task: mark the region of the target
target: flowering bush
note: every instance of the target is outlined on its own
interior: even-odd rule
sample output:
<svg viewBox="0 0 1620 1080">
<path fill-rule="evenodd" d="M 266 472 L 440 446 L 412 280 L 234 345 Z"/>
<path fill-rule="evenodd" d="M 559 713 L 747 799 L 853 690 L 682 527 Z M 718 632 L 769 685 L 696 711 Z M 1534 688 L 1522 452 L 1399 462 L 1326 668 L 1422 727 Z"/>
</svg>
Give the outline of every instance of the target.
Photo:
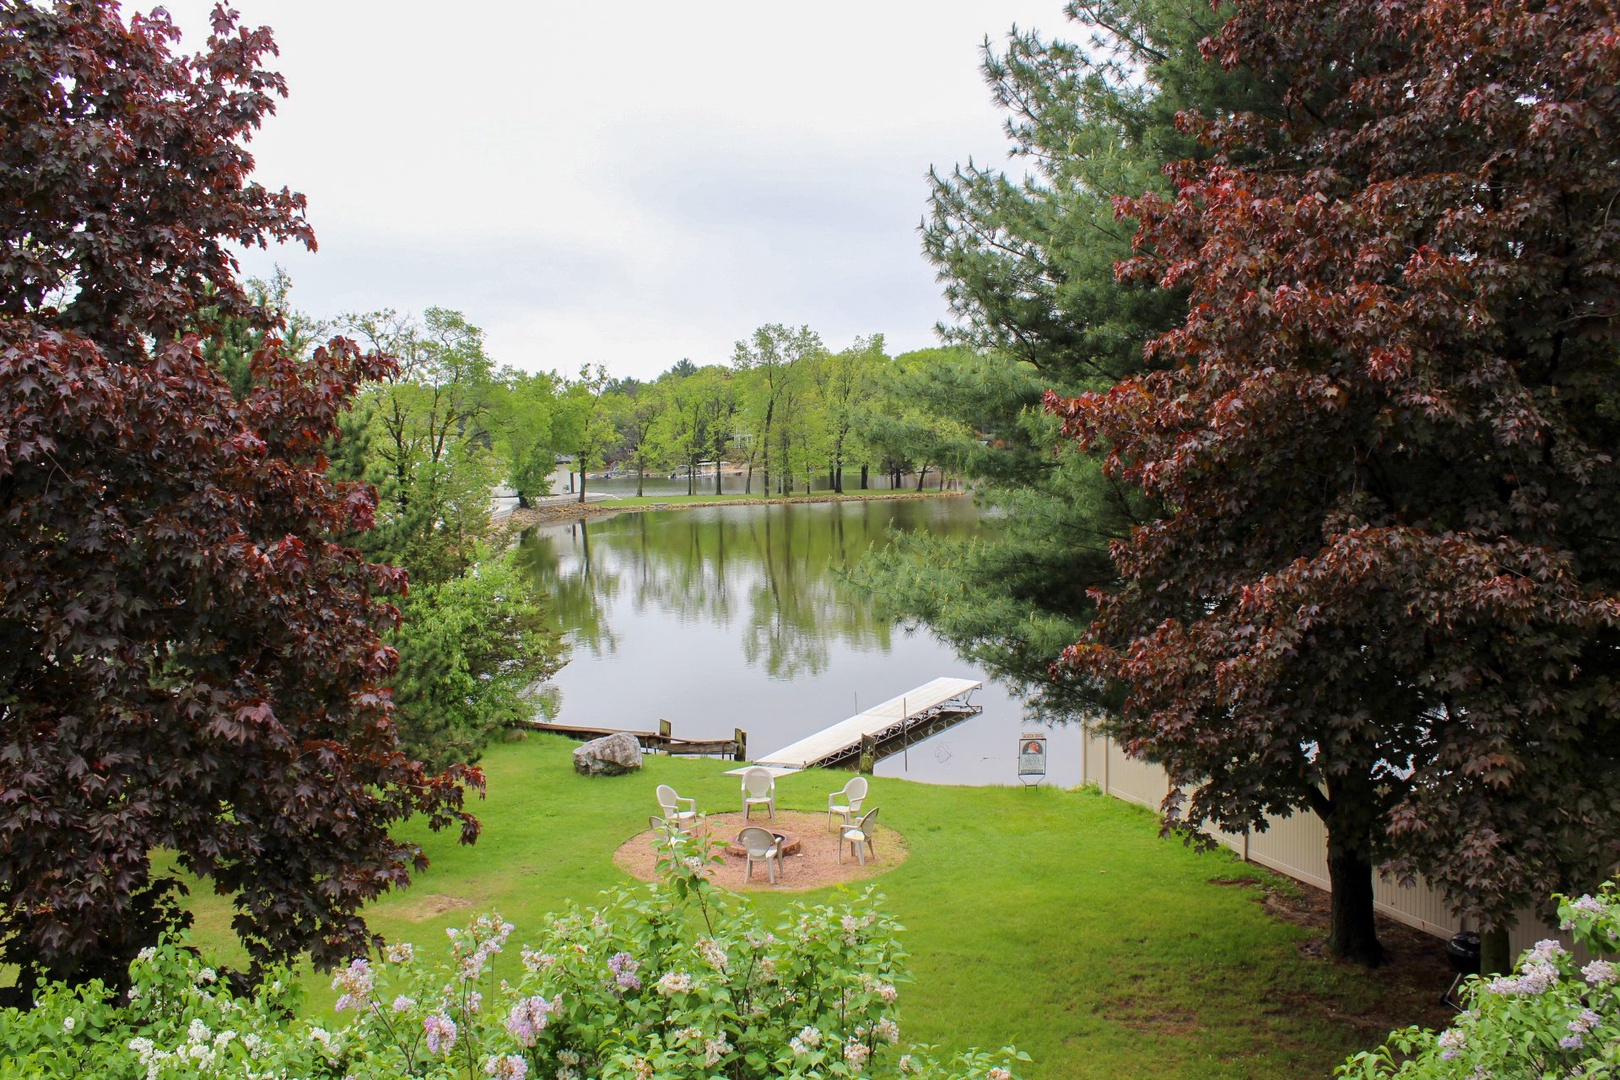
<svg viewBox="0 0 1620 1080">
<path fill-rule="evenodd" d="M 300 987 L 283 972 L 274 972 L 253 993 L 237 994 L 190 949 L 168 944 L 143 950 L 130 967 L 130 989 L 114 1002 L 98 981 L 72 988 L 59 984 L 42 985 L 32 1011 L 0 1010 L 0 1075 L 10 1080 L 86 1080 L 229 1078 L 233 1080 L 279 1080 L 286 1077 L 337 1077 L 319 1029 L 290 1021 L 300 1000 Z"/>
<path fill-rule="evenodd" d="M 513 926 L 492 914 L 450 935 L 450 957 L 430 962 L 408 944 L 393 945 L 376 958 L 356 958 L 332 979 L 343 1023 L 331 1031 L 294 1017 L 290 979 L 270 980 L 251 997 L 234 996 L 190 951 L 172 945 L 144 954 L 134 969 L 133 1001 L 107 1005 L 92 986 L 78 993 L 47 987 L 32 1011 L 0 1013 L 0 1073 L 9 1078 L 96 1077 L 162 1080 L 197 1077 L 482 1080 L 595 1080 L 709 1077 L 872 1077 L 910 1074 L 930 1080 L 1011 1080 L 1010 1064 L 1027 1058 L 1009 1048 L 996 1057 L 977 1051 L 940 1061 L 924 1047 L 901 1052 L 895 1008 L 904 960 L 893 920 L 876 909 L 871 891 L 846 906 L 795 906 L 773 931 L 764 927 L 751 905 L 714 887 L 702 873 L 714 854 L 700 841 L 678 834 L 663 855 L 661 883 L 610 893 L 595 911 L 575 907 L 553 918 L 531 945 L 512 945 Z"/>
<path fill-rule="evenodd" d="M 1337 1076 L 1351 1078 L 1399 1077 L 1414 1080 L 1504 1080 L 1511 1077 L 1620 1077 L 1620 966 L 1601 958 L 1582 964 L 1556 940 L 1544 940 L 1523 954 L 1513 975 L 1473 979 L 1469 982 L 1470 1008 L 1459 1015 L 1455 1026 L 1439 1034 L 1414 1028 L 1395 1033 L 1383 1047 L 1356 1055 L 1338 1070 Z M 1612 881 L 1596 896 L 1558 897 L 1561 925 L 1593 954 L 1613 956 L 1620 948 L 1620 898 Z"/>
</svg>

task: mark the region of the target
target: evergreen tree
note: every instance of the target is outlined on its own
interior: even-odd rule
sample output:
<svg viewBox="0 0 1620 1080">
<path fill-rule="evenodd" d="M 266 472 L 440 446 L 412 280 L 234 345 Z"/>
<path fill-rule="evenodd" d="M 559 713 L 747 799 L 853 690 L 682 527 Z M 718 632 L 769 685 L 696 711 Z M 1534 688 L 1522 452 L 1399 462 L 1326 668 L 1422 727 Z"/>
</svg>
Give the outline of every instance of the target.
<svg viewBox="0 0 1620 1080">
<path fill-rule="evenodd" d="M 1266 92 L 1242 72 L 1224 72 L 1204 63 L 1197 43 L 1220 27 L 1224 14 L 1194 0 L 1102 0 L 1070 4 L 1067 12 L 1085 34 L 1084 44 L 1049 40 L 1033 32 L 1014 32 L 1001 52 L 987 46 L 983 68 L 1023 175 L 969 163 L 932 178 L 931 212 L 923 228 L 924 249 L 938 269 L 957 325 L 941 328 L 942 336 L 963 348 L 938 353 L 905 376 L 905 394 L 918 405 L 977 434 L 977 440 L 957 440 L 961 455 L 951 466 L 972 480 L 980 501 L 1001 511 L 995 533 L 969 542 L 910 535 L 866 565 L 861 575 L 894 614 L 920 620 L 1026 695 L 1032 712 L 1061 720 L 1112 703 L 1107 688 L 1050 678 L 1050 668 L 1083 629 L 1094 609 L 1087 590 L 1116 580 L 1107 546 L 1153 512 L 1130 486 L 1111 481 L 1060 432 L 1041 401 L 1048 389 L 1067 395 L 1107 387 L 1140 369 L 1142 345 L 1185 313 L 1184 295 L 1117 282 L 1113 265 L 1131 254 L 1132 224 L 1115 218 L 1114 198 L 1164 188 L 1163 165 L 1199 153 L 1196 141 L 1176 130 L 1177 111 L 1266 107 Z"/>
</svg>

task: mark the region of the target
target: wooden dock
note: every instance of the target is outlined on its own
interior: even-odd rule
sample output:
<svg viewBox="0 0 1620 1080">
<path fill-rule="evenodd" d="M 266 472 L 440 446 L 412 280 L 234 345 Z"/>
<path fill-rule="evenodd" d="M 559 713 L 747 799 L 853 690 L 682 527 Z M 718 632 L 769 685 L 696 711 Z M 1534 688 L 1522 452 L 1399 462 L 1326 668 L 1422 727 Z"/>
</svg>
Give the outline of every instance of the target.
<svg viewBox="0 0 1620 1080">
<path fill-rule="evenodd" d="M 741 729 L 734 729 L 734 738 L 718 740 L 689 740 L 673 737 L 669 720 L 660 719 L 658 731 L 640 731 L 623 728 L 609 728 L 564 724 L 535 720 L 524 722 L 521 726 L 526 730 L 557 734 L 584 741 L 622 732 L 636 738 L 643 751 L 658 752 L 674 755 L 727 757 L 739 762 L 747 761 L 747 733 Z"/>
<path fill-rule="evenodd" d="M 781 773 L 812 767 L 824 767 L 854 764 L 865 749 L 877 759 L 898 751 L 904 746 L 982 712 L 982 706 L 971 704 L 968 698 L 983 685 L 975 680 L 941 677 L 761 757 L 752 764 Z"/>
</svg>

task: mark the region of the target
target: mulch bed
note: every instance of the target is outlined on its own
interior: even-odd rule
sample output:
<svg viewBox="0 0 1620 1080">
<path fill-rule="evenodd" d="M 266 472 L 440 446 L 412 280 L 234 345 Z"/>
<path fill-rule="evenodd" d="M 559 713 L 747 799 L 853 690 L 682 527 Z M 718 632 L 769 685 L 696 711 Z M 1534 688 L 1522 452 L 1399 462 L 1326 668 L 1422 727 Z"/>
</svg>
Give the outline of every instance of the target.
<svg viewBox="0 0 1620 1080">
<path fill-rule="evenodd" d="M 801 891 L 873 877 L 894 868 L 908 857 L 909 851 L 901 833 L 878 824 L 874 839 L 875 854 L 869 854 L 864 868 L 846 846 L 841 864 L 838 859 L 839 835 L 836 827 L 829 827 L 826 814 L 777 809 L 774 821 L 757 810 L 746 823 L 741 812 L 706 815 L 693 831 L 711 838 L 724 858 L 709 868 L 709 877 L 715 884 L 732 891 L 772 890 Z M 801 841 L 801 852 L 782 858 L 776 885 L 771 885 L 765 866 L 755 865 L 751 882 L 744 882 L 745 860 L 742 855 L 726 853 L 726 846 L 748 824 L 790 835 Z M 648 881 L 656 879 L 655 833 L 649 830 L 629 838 L 614 854 L 615 863 L 633 876 Z"/>
<path fill-rule="evenodd" d="M 1379 986 L 1374 1003 L 1364 1008 L 1353 1007 L 1327 993 L 1289 995 L 1273 1004 L 1276 1009 L 1317 1014 L 1331 1020 L 1352 1025 L 1374 1045 L 1391 1031 L 1413 1024 L 1440 1030 L 1451 1025 L 1457 1013 L 1437 1000 L 1453 978 L 1443 939 L 1380 914 L 1376 916 L 1378 937 L 1385 949 L 1385 963 L 1365 975 Z M 1271 916 L 1315 932 L 1298 945 L 1301 955 L 1326 964 L 1361 970 L 1330 956 L 1326 949 L 1331 907 L 1329 892 L 1297 881 L 1286 890 L 1272 888 L 1253 878 L 1215 879 L 1210 883 L 1256 889 L 1256 898 Z"/>
</svg>

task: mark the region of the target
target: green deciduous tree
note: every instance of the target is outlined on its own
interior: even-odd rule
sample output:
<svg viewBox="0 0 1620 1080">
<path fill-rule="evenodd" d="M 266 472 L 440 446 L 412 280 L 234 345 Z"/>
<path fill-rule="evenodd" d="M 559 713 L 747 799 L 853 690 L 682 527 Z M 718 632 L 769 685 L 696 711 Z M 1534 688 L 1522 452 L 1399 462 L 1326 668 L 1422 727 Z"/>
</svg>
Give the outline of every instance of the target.
<svg viewBox="0 0 1620 1080">
<path fill-rule="evenodd" d="M 579 475 L 578 501 L 582 503 L 586 500 L 586 474 L 589 469 L 603 467 L 606 451 L 616 443 L 617 433 L 609 408 L 611 402 L 606 400 L 609 378 L 604 365 L 581 365 L 578 379 L 568 384 L 558 401 L 553 428 L 555 445 L 572 453 L 575 459 L 574 466 Z"/>
<path fill-rule="evenodd" d="M 636 494 L 638 498 L 644 495 L 644 479 L 648 470 L 661 467 L 666 459 L 667 441 L 662 437 L 666 416 L 670 413 L 671 391 L 666 383 L 639 384 L 634 391 L 615 412 L 619 430 L 621 459 L 635 469 L 637 482 Z"/>
<path fill-rule="evenodd" d="M 557 442 L 558 392 L 561 379 L 554 373 L 529 373 L 507 369 L 499 373 L 490 424 L 497 430 L 496 449 L 507 470 L 507 480 L 517 493 L 520 506 L 527 506 L 530 497 L 543 497 L 551 492 L 551 478 L 556 469 L 556 457 L 561 448 Z"/>
<path fill-rule="evenodd" d="M 837 352 L 825 352 L 820 356 L 813 373 L 817 387 L 820 406 L 824 413 L 825 447 L 829 464 L 829 482 L 834 492 L 843 493 L 843 469 L 860 437 L 857 430 L 860 411 L 873 391 L 877 375 L 888 363 L 882 334 L 875 334 L 865 338 L 857 337 L 850 346 Z"/>
<path fill-rule="evenodd" d="M 779 324 L 768 324 L 757 329 L 749 339 L 736 342 L 732 363 L 735 371 L 744 375 L 744 395 L 739 407 L 750 434 L 747 487 L 751 490 L 753 465 L 756 460 L 762 465 L 764 492 L 770 494 L 773 457 L 778 464 L 779 479 L 785 468 L 782 462 L 783 448 L 792 444 L 782 431 L 797 420 L 785 414 L 784 402 L 799 393 L 799 383 L 805 376 L 806 360 L 822 351 L 821 337 L 805 325 L 793 330 Z"/>
<path fill-rule="evenodd" d="M 489 497 L 502 469 L 494 455 L 492 426 L 498 390 L 493 380 L 493 363 L 484 351 L 482 333 L 458 312 L 430 307 L 419 321 L 389 310 L 345 317 L 342 324 L 380 351 L 399 359 L 396 373 L 368 390 L 361 406 L 368 418 L 367 462 L 363 478 L 377 483 L 382 501 L 376 530 L 359 541 L 373 555 L 408 570 L 416 583 L 440 583 L 467 571 L 490 534 Z"/>
</svg>

